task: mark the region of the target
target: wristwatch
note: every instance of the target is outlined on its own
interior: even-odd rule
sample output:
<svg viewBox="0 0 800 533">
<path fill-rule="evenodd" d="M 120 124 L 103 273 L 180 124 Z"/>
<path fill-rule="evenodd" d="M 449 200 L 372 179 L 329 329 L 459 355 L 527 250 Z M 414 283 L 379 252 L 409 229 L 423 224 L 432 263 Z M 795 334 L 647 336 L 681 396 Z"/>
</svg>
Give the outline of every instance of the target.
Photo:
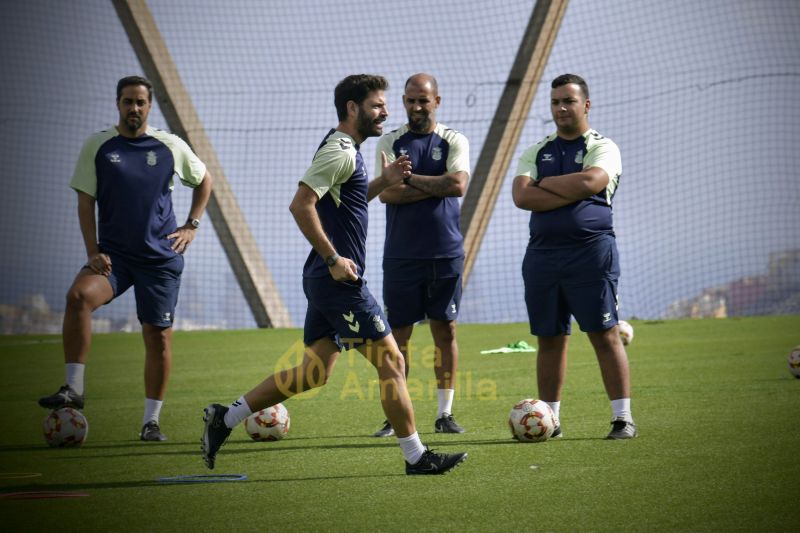
<svg viewBox="0 0 800 533">
<path fill-rule="evenodd" d="M 328 267 L 333 267 L 336 263 L 340 256 L 336 253 L 334 253 L 326 258 L 325 257 L 325 262 Z"/>
<path fill-rule="evenodd" d="M 189 218 L 187 221 L 192 227 L 196 229 L 199 228 L 200 224 L 200 220 L 196 218 Z"/>
</svg>

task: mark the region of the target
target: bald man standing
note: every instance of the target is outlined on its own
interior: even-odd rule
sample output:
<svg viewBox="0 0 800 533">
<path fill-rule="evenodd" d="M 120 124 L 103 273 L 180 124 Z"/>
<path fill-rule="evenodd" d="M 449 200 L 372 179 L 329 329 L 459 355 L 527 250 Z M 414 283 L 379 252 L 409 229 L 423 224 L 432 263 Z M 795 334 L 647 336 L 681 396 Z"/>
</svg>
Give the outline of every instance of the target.
<svg viewBox="0 0 800 533">
<path fill-rule="evenodd" d="M 461 298 L 464 257 L 463 238 L 460 232 L 460 206 L 458 198 L 465 194 L 470 171 L 469 144 L 465 136 L 437 122 L 436 111 L 441 101 L 436 79 L 429 74 L 417 73 L 406 81 L 403 98 L 408 120 L 404 126 L 383 136 L 377 146 L 377 175 L 385 166 L 380 153 L 388 154 L 389 162 L 403 155 L 409 156 L 413 172 L 400 183 L 385 189 L 378 197 L 387 207 L 387 219 L 383 266 L 384 271 L 383 294 L 387 317 L 406 362 L 406 376 L 410 367 L 408 345 L 415 323 L 428 318 L 436 352 L 434 367 L 437 384 L 438 411 L 435 423 L 436 433 L 463 433 L 464 429 L 456 423 L 452 413 L 458 358 L 456 323 Z M 391 424 L 386 420 L 383 427 L 373 435 L 387 438 L 395 433 Z"/>
</svg>

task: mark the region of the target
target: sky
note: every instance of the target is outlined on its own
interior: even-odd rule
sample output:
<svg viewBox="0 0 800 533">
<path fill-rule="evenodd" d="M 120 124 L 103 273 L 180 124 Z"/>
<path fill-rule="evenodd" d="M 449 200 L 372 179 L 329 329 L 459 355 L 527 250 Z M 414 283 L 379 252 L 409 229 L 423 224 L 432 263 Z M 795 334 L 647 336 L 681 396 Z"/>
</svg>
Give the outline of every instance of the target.
<svg viewBox="0 0 800 533">
<path fill-rule="evenodd" d="M 572 0 L 568 8 L 505 180 L 462 302 L 461 322 L 526 321 L 520 269 L 527 241 L 527 213 L 514 208 L 509 189 L 520 153 L 555 129 L 548 113 L 549 79 L 568 71 L 587 78 L 592 98 L 591 126 L 620 145 L 624 171 L 614 201 L 615 226 L 621 255 L 620 312 L 623 317 L 661 318 L 672 301 L 697 295 L 703 289 L 766 271 L 770 253 L 800 248 L 800 182 L 793 173 L 800 111 L 793 98 L 800 76 L 800 3 L 792 0 L 740 1 Z M 288 204 L 323 135 L 336 124 L 332 87 L 344 76 L 358 72 L 380 73 L 390 80 L 388 130 L 406 122 L 401 103 L 402 85 L 410 74 L 426 70 L 437 77 L 442 98 L 439 121 L 464 133 L 470 141 L 472 168 L 477 160 L 534 3 L 527 1 L 466 1 L 349 2 L 345 11 L 337 3 L 276 1 L 270 3 L 150 0 L 150 8 L 295 325 L 301 325 L 305 310 L 300 274 L 309 247 L 289 216 Z M 16 306 L 40 294 L 55 312 L 63 310 L 64 293 L 86 257 L 76 217 L 77 199 L 68 185 L 82 142 L 92 133 L 115 124 L 114 88 L 118 78 L 142 71 L 110 1 L 80 0 L 54 11 L 52 1 L 5 1 L 0 30 L 0 56 L 5 74 L 0 79 L 0 140 L 5 194 L 0 195 L 0 229 L 5 249 L 0 304 Z M 256 326 L 208 219 L 187 256 L 178 313 L 186 326 L 252 328 Z M 385 209 L 377 200 L 371 205 L 366 280 L 380 302 Z M 119 320 L 134 315 L 132 293 L 97 314 Z M 188 212 L 191 191 L 177 184 L 173 197 L 179 218 Z M 367 140 L 361 147 L 369 172 L 374 175 L 375 139 Z M 168 128 L 156 105 L 149 120 L 152 126 Z"/>
</svg>

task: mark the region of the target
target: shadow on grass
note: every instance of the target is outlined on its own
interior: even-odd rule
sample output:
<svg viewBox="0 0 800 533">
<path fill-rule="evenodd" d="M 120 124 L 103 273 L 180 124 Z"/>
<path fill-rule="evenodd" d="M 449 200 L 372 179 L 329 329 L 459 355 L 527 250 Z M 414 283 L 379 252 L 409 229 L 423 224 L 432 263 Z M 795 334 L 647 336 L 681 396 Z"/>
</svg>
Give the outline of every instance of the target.
<svg viewBox="0 0 800 533">
<path fill-rule="evenodd" d="M 79 448 L 52 448 L 36 446 L 27 447 L 21 446 L 10 446 L 0 447 L 0 456 L 4 453 L 32 452 L 37 453 L 46 452 L 50 458 L 56 458 L 66 460 L 80 460 L 98 458 L 136 457 L 153 456 L 195 456 L 199 459 L 201 455 L 199 440 L 188 443 L 140 443 L 136 441 L 122 444 L 102 445 L 89 445 Z M 232 441 L 220 452 L 220 456 L 253 453 L 262 453 L 266 451 L 281 452 L 313 450 L 358 449 L 394 448 L 398 445 L 394 441 L 369 443 L 329 444 L 322 443 L 314 445 L 308 444 L 293 445 L 291 441 L 284 441 L 280 443 L 247 441 Z M 109 449 L 119 450 L 119 453 L 100 451 Z M 326 440 L 322 436 L 319 440 Z"/>
<path fill-rule="evenodd" d="M 151 443 L 143 443 L 137 439 L 136 440 L 86 444 L 80 447 L 73 447 L 53 448 L 43 444 L 21 445 L 6 445 L 0 446 L 0 454 L 19 452 L 46 452 L 51 454 L 77 452 L 85 450 L 99 449 L 118 449 L 134 447 L 144 449 L 147 447 L 154 449 L 178 446 L 188 446 L 199 447 L 199 440 L 190 442 L 176 442 L 178 441 Z"/>
<path fill-rule="evenodd" d="M 4 487 L 0 492 L 0 497 L 4 494 L 23 492 L 75 492 L 96 490 L 149 488 L 158 487 L 162 488 L 189 487 L 195 488 L 202 486 L 219 485 L 220 482 L 197 482 L 193 483 L 177 482 L 162 482 L 155 479 L 153 480 L 96 482 L 60 484 L 37 484 L 15 485 L 11 487 Z M 401 473 L 373 474 L 336 475 L 326 476 L 292 477 L 266 479 L 250 479 L 239 481 L 221 482 L 223 483 L 245 483 L 252 484 L 315 481 L 354 479 L 383 478 L 405 476 Z"/>
<path fill-rule="evenodd" d="M 171 455 L 200 456 L 200 444 L 199 439 L 188 441 L 172 441 L 153 443 L 143 443 L 137 440 L 87 444 L 80 448 L 50 448 L 42 445 L 20 446 L 0 445 L 0 454 L 25 452 L 46 453 L 51 456 L 67 459 L 73 459 Z M 268 451 L 289 451 L 392 448 L 397 446 L 396 439 L 377 439 L 373 437 L 342 435 L 343 436 L 293 437 L 277 442 L 258 442 L 241 439 L 228 442 L 221 455 L 243 454 Z M 433 448 L 467 446 L 539 444 L 537 443 L 520 443 L 510 438 L 497 439 L 469 440 L 456 437 L 452 439 L 429 441 L 425 443 Z M 569 442 L 607 440 L 603 437 L 566 437 L 558 439 L 552 439 L 547 442 Z M 332 444 L 325 442 L 332 439 L 353 439 L 359 438 L 365 441 L 336 444 Z M 92 454 L 92 450 L 118 450 L 122 451 L 127 449 L 127 453 L 108 453 Z"/>
<path fill-rule="evenodd" d="M 523 446 L 527 445 L 544 444 L 532 442 L 526 443 L 521 443 L 510 438 L 487 440 L 456 440 L 448 441 L 440 440 L 430 443 L 430 447 L 438 447 L 441 445 L 449 446 L 466 445 L 518 445 Z M 598 441 L 596 440 L 606 441 L 605 437 L 561 437 L 563 438 L 551 439 L 545 442 L 550 443 L 588 441 Z"/>
<path fill-rule="evenodd" d="M 16 452 L 53 452 L 83 449 L 109 449 L 135 447 L 152 447 L 156 449 L 160 447 L 183 446 L 197 447 L 200 443 L 200 437 L 189 440 L 170 440 L 162 442 L 141 442 L 137 437 L 129 440 L 96 442 L 92 441 L 79 448 L 52 448 L 44 444 L 16 445 L 0 445 L 0 454 Z M 375 438 L 365 435 L 316 435 L 312 436 L 292 436 L 281 442 L 286 443 L 297 441 L 311 440 L 315 441 L 331 439 L 366 439 L 371 440 Z M 228 442 L 235 443 L 245 443 L 252 442 L 254 446 L 263 445 L 277 445 L 277 443 L 267 442 L 261 443 L 244 439 Z M 392 440 L 383 442 L 395 442 Z"/>
</svg>

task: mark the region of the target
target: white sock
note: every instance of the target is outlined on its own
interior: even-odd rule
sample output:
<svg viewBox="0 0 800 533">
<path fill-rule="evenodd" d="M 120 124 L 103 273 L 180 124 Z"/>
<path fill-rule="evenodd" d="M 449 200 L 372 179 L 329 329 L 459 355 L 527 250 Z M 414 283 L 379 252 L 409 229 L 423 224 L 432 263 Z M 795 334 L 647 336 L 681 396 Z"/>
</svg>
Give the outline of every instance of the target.
<svg viewBox="0 0 800 533">
<path fill-rule="evenodd" d="M 237 424 L 241 422 L 251 414 L 253 413 L 252 409 L 248 405 L 243 395 L 236 401 L 231 404 L 228 411 L 224 414 L 224 423 L 229 428 L 234 428 Z"/>
<path fill-rule="evenodd" d="M 398 442 L 401 448 L 406 461 L 410 464 L 416 464 L 419 460 L 425 451 L 417 432 L 415 432 L 408 437 L 398 438 Z"/>
<path fill-rule="evenodd" d="M 614 419 L 623 419 L 629 422 L 633 422 L 630 405 L 630 398 L 621 398 L 623 399 L 612 400 L 611 403 Z"/>
<path fill-rule="evenodd" d="M 143 420 L 143 425 L 151 421 L 158 423 L 159 422 L 160 412 L 163 404 L 163 400 L 157 400 L 153 399 L 145 398 L 145 406 Z"/>
<path fill-rule="evenodd" d="M 454 395 L 454 389 L 437 389 L 438 403 L 438 408 L 437 419 L 443 416 L 452 414 L 452 406 Z"/>
<path fill-rule="evenodd" d="M 560 401 L 557 401 L 553 402 L 544 402 L 549 405 L 555 416 L 556 420 L 560 422 Z"/>
<path fill-rule="evenodd" d="M 82 395 L 84 391 L 84 380 L 85 364 L 79 363 L 66 363 L 65 368 L 66 382 L 77 394 Z"/>
</svg>

